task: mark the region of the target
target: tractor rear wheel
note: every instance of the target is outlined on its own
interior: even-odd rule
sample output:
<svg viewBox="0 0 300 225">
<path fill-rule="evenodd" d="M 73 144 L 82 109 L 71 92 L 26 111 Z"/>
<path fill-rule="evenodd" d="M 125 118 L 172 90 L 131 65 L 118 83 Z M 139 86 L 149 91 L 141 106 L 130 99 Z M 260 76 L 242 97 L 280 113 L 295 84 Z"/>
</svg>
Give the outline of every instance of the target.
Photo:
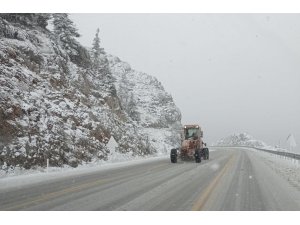
<svg viewBox="0 0 300 225">
<path fill-rule="evenodd" d="M 200 163 L 201 161 L 201 154 L 200 149 L 197 149 L 195 152 L 195 161 L 196 163 Z"/>
<path fill-rule="evenodd" d="M 177 163 L 177 149 L 171 149 L 170 158 L 171 159 L 171 163 Z"/>
</svg>

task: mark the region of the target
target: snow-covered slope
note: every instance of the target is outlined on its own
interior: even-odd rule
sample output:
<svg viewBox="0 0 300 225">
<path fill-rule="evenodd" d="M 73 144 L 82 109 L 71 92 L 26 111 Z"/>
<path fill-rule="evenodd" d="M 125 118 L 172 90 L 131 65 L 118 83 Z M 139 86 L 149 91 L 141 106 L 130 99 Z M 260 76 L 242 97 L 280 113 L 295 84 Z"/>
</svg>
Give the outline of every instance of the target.
<svg viewBox="0 0 300 225">
<path fill-rule="evenodd" d="M 166 93 L 156 79 L 148 75 L 131 70 L 129 65 L 120 61 L 115 57 L 110 56 L 111 74 L 102 74 L 91 67 L 92 61 L 89 51 L 76 42 L 71 54 L 63 46 L 53 33 L 47 29 L 45 23 L 36 22 L 48 16 L 31 14 L 10 17 L 0 13 L 0 164 L 0 168 L 5 169 L 17 167 L 24 168 L 44 167 L 48 158 L 51 166 L 58 166 L 69 165 L 75 167 L 80 164 L 97 160 L 108 160 L 112 155 L 106 145 L 112 136 L 118 144 L 116 150 L 118 154 L 123 153 L 136 156 L 140 156 L 165 152 L 172 146 L 176 146 L 179 136 L 177 131 L 180 126 L 180 112 L 176 107 L 170 95 Z M 130 101 L 125 104 L 123 90 L 130 94 Z M 121 79 L 124 74 L 126 82 Z"/>
</svg>

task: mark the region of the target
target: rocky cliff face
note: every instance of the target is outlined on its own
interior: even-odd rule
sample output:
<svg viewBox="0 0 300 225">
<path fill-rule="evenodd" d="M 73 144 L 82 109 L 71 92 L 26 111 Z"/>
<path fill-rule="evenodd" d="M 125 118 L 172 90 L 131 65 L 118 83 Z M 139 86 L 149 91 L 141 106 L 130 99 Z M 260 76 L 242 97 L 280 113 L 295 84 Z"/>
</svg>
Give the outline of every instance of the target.
<svg viewBox="0 0 300 225">
<path fill-rule="evenodd" d="M 122 108 L 132 121 L 132 123 L 140 136 L 146 138 L 146 143 L 155 151 L 162 154 L 169 152 L 172 147 L 180 145 L 180 131 L 182 127 L 181 122 L 181 115 L 180 111 L 174 103 L 172 96 L 165 91 L 162 85 L 155 77 L 133 70 L 128 63 L 122 62 L 119 58 L 112 56 L 108 56 L 112 73 L 116 81 L 117 92 L 121 103 Z"/>
<path fill-rule="evenodd" d="M 46 159 L 50 159 L 50 165 L 55 166 L 70 165 L 74 167 L 84 162 L 90 162 L 94 160 L 108 160 L 109 150 L 106 145 L 112 135 L 118 144 L 117 152 L 135 155 L 146 155 L 166 152 L 172 147 L 177 145 L 179 141 L 179 134 L 181 116 L 170 95 L 165 92 L 162 86 L 154 77 L 132 70 L 128 64 L 120 61 L 117 57 L 108 56 L 111 74 L 102 74 L 91 68 L 92 61 L 88 51 L 78 43 L 71 58 L 51 31 L 47 30 L 44 19 L 48 17 L 36 15 L 12 18 L 0 13 L 0 163 L 0 169 L 6 169 L 15 167 L 26 168 L 32 168 L 46 165 Z"/>
</svg>

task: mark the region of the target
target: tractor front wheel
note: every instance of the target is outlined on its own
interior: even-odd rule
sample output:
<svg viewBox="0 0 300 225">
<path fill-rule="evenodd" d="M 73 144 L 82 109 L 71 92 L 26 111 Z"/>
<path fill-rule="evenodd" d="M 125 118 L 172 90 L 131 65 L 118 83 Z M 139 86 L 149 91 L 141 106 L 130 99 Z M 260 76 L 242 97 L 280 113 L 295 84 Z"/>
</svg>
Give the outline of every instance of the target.
<svg viewBox="0 0 300 225">
<path fill-rule="evenodd" d="M 207 160 L 209 159 L 209 149 L 208 148 L 204 148 L 204 155 L 205 155 L 204 159 Z"/>
</svg>

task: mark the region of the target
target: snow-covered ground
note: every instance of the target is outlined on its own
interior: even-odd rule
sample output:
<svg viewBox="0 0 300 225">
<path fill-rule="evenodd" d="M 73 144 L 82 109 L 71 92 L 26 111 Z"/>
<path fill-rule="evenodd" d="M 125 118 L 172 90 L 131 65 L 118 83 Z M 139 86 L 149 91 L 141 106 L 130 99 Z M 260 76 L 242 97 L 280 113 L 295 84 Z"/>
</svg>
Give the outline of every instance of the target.
<svg viewBox="0 0 300 225">
<path fill-rule="evenodd" d="M 279 175 L 285 179 L 293 186 L 297 187 L 300 192 L 300 160 L 293 159 L 288 157 L 278 155 L 262 151 L 253 149 L 254 148 L 250 148 L 247 150 L 253 151 L 260 157 L 262 161 L 266 164 Z"/>
</svg>

